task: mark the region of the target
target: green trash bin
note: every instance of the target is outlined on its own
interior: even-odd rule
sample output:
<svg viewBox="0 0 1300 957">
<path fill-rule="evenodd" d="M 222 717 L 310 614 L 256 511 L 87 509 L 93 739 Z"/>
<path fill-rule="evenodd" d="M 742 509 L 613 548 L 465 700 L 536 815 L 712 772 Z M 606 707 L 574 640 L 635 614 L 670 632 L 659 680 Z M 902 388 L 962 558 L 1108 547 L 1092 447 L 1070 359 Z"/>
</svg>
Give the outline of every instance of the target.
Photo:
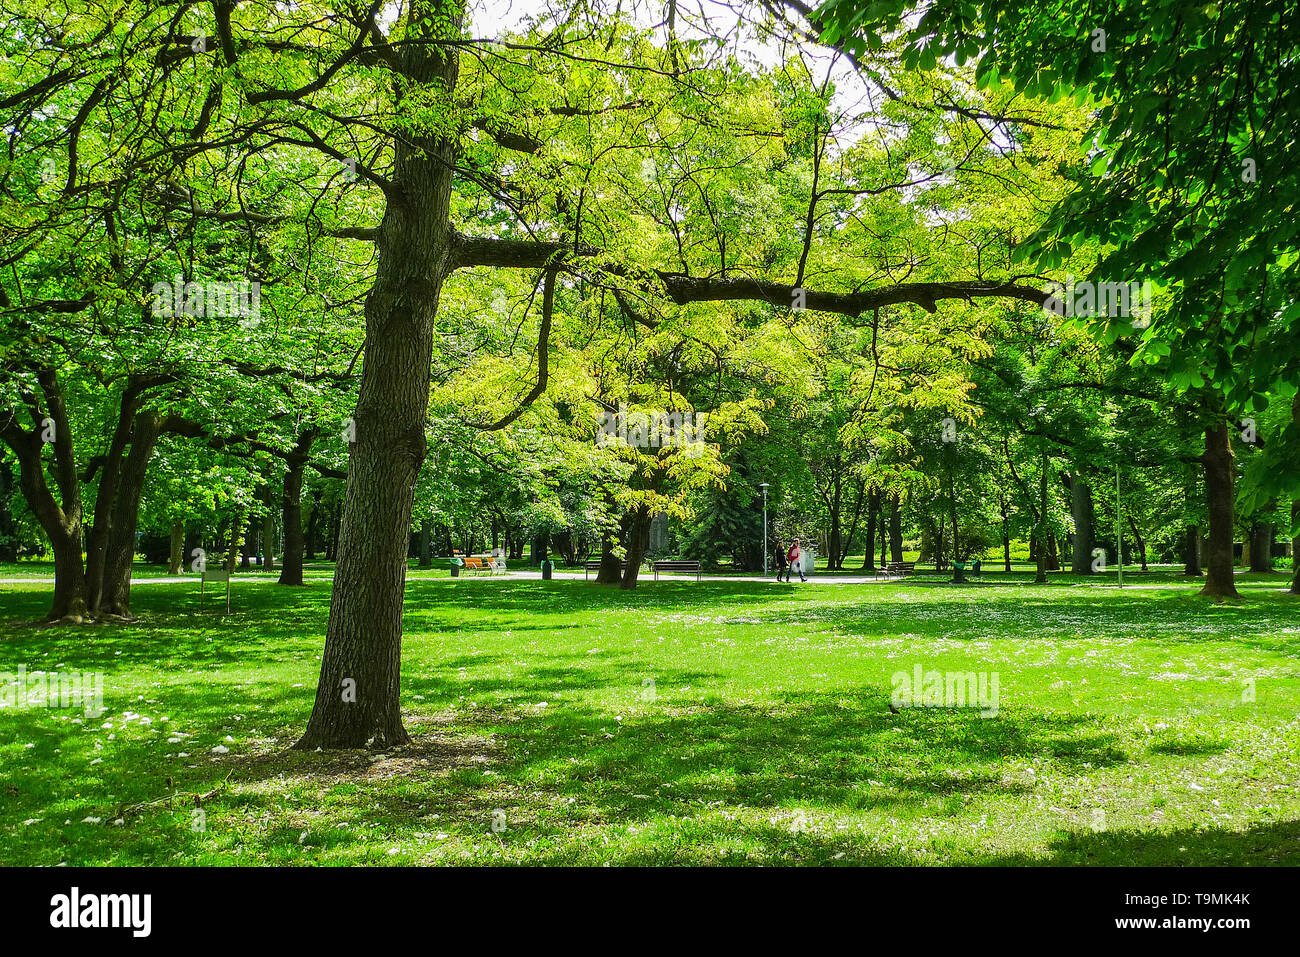
<svg viewBox="0 0 1300 957">
<path fill-rule="evenodd" d="M 449 560 L 449 563 L 451 578 L 459 577 L 460 570 L 464 565 L 464 561 L 458 557 L 454 557 Z"/>
<path fill-rule="evenodd" d="M 966 568 L 966 564 L 962 562 L 953 562 L 953 568 L 954 576 L 952 580 L 953 583 L 965 583 L 967 580 L 964 574 Z"/>
<path fill-rule="evenodd" d="M 542 580 L 551 580 L 553 571 L 554 563 L 551 559 L 544 559 L 541 563 Z"/>
</svg>

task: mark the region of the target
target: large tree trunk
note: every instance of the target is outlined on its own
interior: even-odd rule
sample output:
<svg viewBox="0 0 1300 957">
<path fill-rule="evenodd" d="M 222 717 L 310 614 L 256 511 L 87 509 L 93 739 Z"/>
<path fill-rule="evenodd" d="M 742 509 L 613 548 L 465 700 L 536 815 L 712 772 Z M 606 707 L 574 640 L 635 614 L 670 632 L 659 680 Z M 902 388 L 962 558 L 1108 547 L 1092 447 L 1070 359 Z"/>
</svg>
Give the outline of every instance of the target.
<svg viewBox="0 0 1300 957">
<path fill-rule="evenodd" d="M 1233 531 L 1234 527 L 1234 457 L 1227 423 L 1225 421 L 1205 428 L 1205 450 L 1201 460 L 1204 466 L 1209 524 L 1209 541 L 1206 583 L 1199 594 L 1214 597 L 1237 597 L 1234 579 Z"/>
<path fill-rule="evenodd" d="M 163 414 L 155 412 L 140 412 L 135 417 L 131 432 L 130 450 L 122 466 L 116 496 L 113 504 L 114 518 L 108 537 L 108 543 L 98 604 L 91 609 L 98 615 L 111 615 L 128 619 L 132 617 L 129 603 L 138 514 L 148 466 L 165 419 Z"/>
<path fill-rule="evenodd" d="M 364 361 L 355 416 L 356 440 L 350 456 L 339 553 L 321 670 L 313 710 L 298 750 L 399 746 L 410 742 L 399 712 L 403 599 L 414 483 L 426 453 L 425 430 L 434 326 L 442 284 L 452 267 L 453 241 L 449 212 L 453 172 L 458 164 L 454 142 L 429 136 L 417 127 L 396 138 L 391 185 L 377 240 L 378 260 L 375 284 L 367 298 Z M 434 43 L 406 43 L 395 49 L 397 73 L 414 94 L 453 98 L 458 66 L 455 48 Z M 414 0 L 408 11 L 411 32 L 422 28 L 431 36 L 458 31 L 464 8 L 455 0 Z"/>
<path fill-rule="evenodd" d="M 1071 574 L 1086 575 L 1093 574 L 1092 562 L 1095 545 L 1095 512 L 1093 498 L 1089 484 L 1078 474 L 1063 476 L 1066 487 L 1070 494 L 1071 512 L 1074 524 L 1074 531 L 1071 561 Z"/>
<path fill-rule="evenodd" d="M 85 570 L 88 594 L 88 605 L 93 611 L 102 605 L 108 574 L 109 552 L 116 515 L 115 508 L 127 448 L 130 443 L 140 403 L 137 393 L 128 386 L 120 399 L 115 427 L 108 449 L 99 464 L 99 479 L 94 510 L 94 520 L 87 539 Z"/>
<path fill-rule="evenodd" d="M 16 414 L 0 415 L 0 435 L 19 460 L 19 485 L 27 502 L 50 542 L 54 556 L 55 572 L 53 602 L 46 620 L 83 620 L 88 612 L 87 585 L 82 557 L 83 515 L 80 479 L 77 472 L 71 430 L 61 386 L 53 369 L 43 369 L 38 372 L 37 378 L 45 398 L 48 415 L 55 429 L 52 443 L 54 458 L 52 473 L 60 497 L 57 501 L 47 483 L 41 459 L 44 446 L 45 424 L 37 412 L 33 428 L 29 432 L 20 428 Z M 24 396 L 32 407 L 36 402 L 35 396 Z"/>
</svg>

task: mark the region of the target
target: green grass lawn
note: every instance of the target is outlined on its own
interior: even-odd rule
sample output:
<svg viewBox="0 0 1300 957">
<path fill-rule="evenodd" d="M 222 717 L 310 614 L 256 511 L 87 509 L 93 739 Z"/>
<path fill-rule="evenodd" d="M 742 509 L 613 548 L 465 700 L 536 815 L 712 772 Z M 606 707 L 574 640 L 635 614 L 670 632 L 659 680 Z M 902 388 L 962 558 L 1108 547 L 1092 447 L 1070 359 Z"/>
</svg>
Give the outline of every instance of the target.
<svg viewBox="0 0 1300 957">
<path fill-rule="evenodd" d="M 152 583 L 133 592 L 134 626 L 30 627 L 49 602 L 44 584 L 0 584 L 0 670 L 103 672 L 106 713 L 93 721 L 74 708 L 0 710 L 0 864 L 397 864 L 420 863 L 643 864 L 1132 864 L 1300 864 L 1300 600 L 1281 594 L 1286 576 L 1243 581 L 1240 603 L 1211 605 L 1171 576 L 1152 575 L 1122 592 L 1057 576 L 1045 589 L 1013 584 L 776 585 L 762 582 L 663 581 L 626 593 L 570 580 L 548 582 L 421 575 L 407 589 L 403 699 L 413 746 L 387 754 L 287 752 L 310 712 L 329 597 L 328 581 L 291 590 L 262 579 L 236 588 L 233 615 L 198 614 L 196 586 Z M 1000 693 L 995 717 L 971 708 L 888 709 L 892 674 L 928 669 L 997 673 Z"/>
</svg>

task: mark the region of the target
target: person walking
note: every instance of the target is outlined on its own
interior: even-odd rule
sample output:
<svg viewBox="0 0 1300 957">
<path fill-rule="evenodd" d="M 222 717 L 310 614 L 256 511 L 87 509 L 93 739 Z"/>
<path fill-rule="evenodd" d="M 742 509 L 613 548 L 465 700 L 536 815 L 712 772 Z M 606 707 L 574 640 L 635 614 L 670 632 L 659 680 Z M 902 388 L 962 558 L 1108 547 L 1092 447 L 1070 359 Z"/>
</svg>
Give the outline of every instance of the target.
<svg viewBox="0 0 1300 957">
<path fill-rule="evenodd" d="M 789 568 L 786 579 L 788 583 L 791 579 L 791 573 L 797 568 L 802 582 L 807 582 L 802 565 L 802 553 L 799 539 L 795 538 L 787 553 L 786 557 L 789 562 Z"/>
<path fill-rule="evenodd" d="M 782 546 L 778 539 L 775 543 L 775 558 L 777 570 L 777 574 L 776 578 L 778 582 L 782 581 L 784 574 L 788 579 L 788 563 L 786 555 L 786 551 Z"/>
</svg>

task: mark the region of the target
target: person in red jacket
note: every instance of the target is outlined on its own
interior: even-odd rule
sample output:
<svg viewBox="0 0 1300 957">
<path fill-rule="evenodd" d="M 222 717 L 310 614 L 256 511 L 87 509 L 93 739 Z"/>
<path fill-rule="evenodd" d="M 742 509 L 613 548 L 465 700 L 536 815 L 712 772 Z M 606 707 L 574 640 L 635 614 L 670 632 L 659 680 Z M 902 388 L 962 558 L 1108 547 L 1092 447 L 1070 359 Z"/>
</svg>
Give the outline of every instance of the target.
<svg viewBox="0 0 1300 957">
<path fill-rule="evenodd" d="M 800 575 L 801 581 L 807 582 L 802 566 L 801 555 L 800 540 L 795 538 L 787 553 L 787 558 L 789 562 L 789 567 L 786 578 L 787 583 L 791 580 L 791 573 L 797 568 Z"/>
</svg>

